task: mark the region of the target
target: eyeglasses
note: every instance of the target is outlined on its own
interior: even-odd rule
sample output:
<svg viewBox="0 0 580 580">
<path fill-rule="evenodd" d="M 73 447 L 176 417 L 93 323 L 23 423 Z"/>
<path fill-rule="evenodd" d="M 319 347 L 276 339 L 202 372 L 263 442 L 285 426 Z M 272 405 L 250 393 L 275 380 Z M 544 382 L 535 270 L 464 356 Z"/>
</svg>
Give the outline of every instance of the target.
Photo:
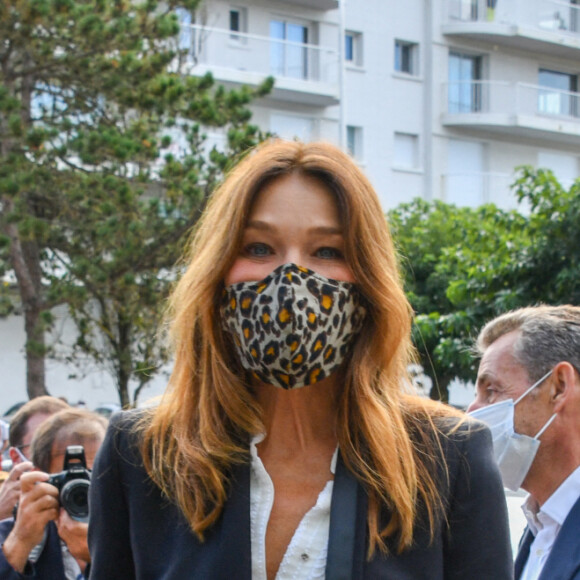
<svg viewBox="0 0 580 580">
<path fill-rule="evenodd" d="M 23 461 L 24 461 L 28 462 L 29 460 L 24 454 L 21 450 L 27 447 L 30 447 L 30 444 L 26 444 L 18 446 L 14 447 L 14 448 L 21 459 Z"/>
</svg>

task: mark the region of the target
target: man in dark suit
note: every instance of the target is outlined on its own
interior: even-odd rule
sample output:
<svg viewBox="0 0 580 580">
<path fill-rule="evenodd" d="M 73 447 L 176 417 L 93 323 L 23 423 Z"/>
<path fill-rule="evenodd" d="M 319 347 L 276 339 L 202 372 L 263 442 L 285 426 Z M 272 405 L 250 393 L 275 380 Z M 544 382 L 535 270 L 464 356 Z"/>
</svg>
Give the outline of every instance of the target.
<svg viewBox="0 0 580 580">
<path fill-rule="evenodd" d="M 481 331 L 477 341 L 477 347 L 482 356 L 477 378 L 476 397 L 468 410 L 490 426 L 494 440 L 494 450 L 505 485 L 513 489 L 520 487 L 529 493 L 523 507 L 528 524 L 521 541 L 515 564 L 515 580 L 580 580 L 580 308 L 572 306 L 537 306 L 508 312 L 489 322 Z"/>
</svg>

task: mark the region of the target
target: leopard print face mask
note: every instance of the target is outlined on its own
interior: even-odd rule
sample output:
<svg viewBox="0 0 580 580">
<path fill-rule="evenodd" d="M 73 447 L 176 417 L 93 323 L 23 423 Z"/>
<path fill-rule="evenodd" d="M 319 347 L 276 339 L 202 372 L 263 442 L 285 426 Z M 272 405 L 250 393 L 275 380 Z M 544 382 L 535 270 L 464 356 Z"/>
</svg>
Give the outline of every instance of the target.
<svg viewBox="0 0 580 580">
<path fill-rule="evenodd" d="M 308 269 L 290 263 L 279 267 L 262 281 L 236 283 L 225 288 L 221 311 L 222 325 L 231 335 L 242 365 L 261 381 L 286 389 L 296 388 L 316 383 L 335 372 L 349 352 L 354 339 L 361 330 L 366 313 L 355 284 L 328 279 Z"/>
</svg>

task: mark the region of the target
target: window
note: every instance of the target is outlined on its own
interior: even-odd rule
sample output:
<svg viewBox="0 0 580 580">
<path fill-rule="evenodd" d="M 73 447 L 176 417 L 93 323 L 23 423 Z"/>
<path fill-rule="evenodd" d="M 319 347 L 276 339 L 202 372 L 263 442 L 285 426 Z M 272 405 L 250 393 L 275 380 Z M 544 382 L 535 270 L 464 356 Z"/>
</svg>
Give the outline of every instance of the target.
<svg viewBox="0 0 580 580">
<path fill-rule="evenodd" d="M 247 12 L 245 8 L 239 8 L 235 7 L 230 9 L 229 14 L 229 20 L 230 40 L 238 42 L 245 42 L 245 37 L 242 35 L 247 32 Z M 242 33 L 241 35 L 235 33 Z"/>
<path fill-rule="evenodd" d="M 179 29 L 178 45 L 180 49 L 189 51 L 192 49 L 194 36 L 194 31 L 192 28 L 192 16 L 190 12 L 182 8 L 176 8 L 176 12 L 179 24 Z"/>
<path fill-rule="evenodd" d="M 304 142 L 312 141 L 315 137 L 314 132 L 314 123 L 312 118 L 295 115 L 289 115 L 278 113 L 272 113 L 270 117 L 270 132 L 283 139 L 291 140 L 296 138 Z"/>
<path fill-rule="evenodd" d="M 579 31 L 578 26 L 579 22 L 578 18 L 579 0 L 559 0 L 558 2 L 548 3 L 540 12 L 540 18 L 539 25 L 543 28 L 555 31 L 561 30 L 575 32 Z"/>
<path fill-rule="evenodd" d="M 580 32 L 580 0 L 571 0 L 570 15 L 570 30 L 573 32 Z"/>
<path fill-rule="evenodd" d="M 355 54 L 354 43 L 354 38 L 352 33 L 345 33 L 345 61 L 349 62 L 353 62 Z"/>
<path fill-rule="evenodd" d="M 345 46 L 344 59 L 346 63 L 355 66 L 362 66 L 363 62 L 362 53 L 362 34 L 360 33 L 350 31 L 346 31 L 345 36 Z"/>
<path fill-rule="evenodd" d="M 308 79 L 308 52 L 307 48 L 308 38 L 308 30 L 307 26 L 291 22 L 272 20 L 270 24 L 271 52 L 270 50 L 271 69 L 272 75 L 301 79 Z"/>
<path fill-rule="evenodd" d="M 448 143 L 448 153 L 447 157 L 448 171 L 446 178 L 446 202 L 460 206 L 476 207 L 485 202 L 486 183 L 485 164 L 485 148 L 483 143 L 462 140 L 450 139 Z"/>
<path fill-rule="evenodd" d="M 356 160 L 361 160 L 363 156 L 362 137 L 362 127 L 350 126 L 350 125 L 346 127 L 347 152 Z"/>
<path fill-rule="evenodd" d="M 419 165 L 418 139 L 418 135 L 414 134 L 400 133 L 396 132 L 394 136 L 394 143 L 393 166 L 402 169 L 418 169 Z"/>
<path fill-rule="evenodd" d="M 482 111 L 482 84 L 481 80 L 482 58 L 479 56 L 472 56 L 453 52 L 449 54 L 448 113 L 467 113 Z"/>
<path fill-rule="evenodd" d="M 545 114 L 567 116 L 578 116 L 579 112 L 579 95 L 577 92 L 577 76 L 561 72 L 544 69 L 540 69 L 539 74 L 539 83 L 540 87 L 538 95 L 538 111 Z"/>
<path fill-rule="evenodd" d="M 478 0 L 451 0 L 449 4 L 450 10 L 450 15 L 451 19 L 465 21 L 476 21 L 478 13 Z"/>
<path fill-rule="evenodd" d="M 400 40 L 395 40 L 395 64 L 394 62 L 395 71 L 412 75 L 418 75 L 418 45 L 419 44 Z"/>
</svg>

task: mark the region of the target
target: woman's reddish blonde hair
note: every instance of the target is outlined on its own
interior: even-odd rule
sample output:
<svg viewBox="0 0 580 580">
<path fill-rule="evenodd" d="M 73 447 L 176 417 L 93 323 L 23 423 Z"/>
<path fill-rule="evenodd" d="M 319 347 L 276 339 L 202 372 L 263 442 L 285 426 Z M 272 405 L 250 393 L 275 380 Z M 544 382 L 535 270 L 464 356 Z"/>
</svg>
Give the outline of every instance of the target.
<svg viewBox="0 0 580 580">
<path fill-rule="evenodd" d="M 329 144 L 271 140 L 247 155 L 228 175 L 222 186 L 213 194 L 192 238 L 186 269 L 172 295 L 169 307 L 171 336 L 175 352 L 175 366 L 162 402 L 143 419 L 143 453 L 148 474 L 179 507 L 199 537 L 218 519 L 228 494 L 228 475 L 233 464 L 248 461 L 248 440 L 264 429 L 259 408 L 243 369 L 235 359 L 219 322 L 219 306 L 225 276 L 239 252 L 245 225 L 255 196 L 267 180 L 296 171 L 320 180 L 335 194 L 342 221 L 347 260 L 368 306 L 366 321 L 347 364 L 344 387 L 339 398 L 337 432 L 342 458 L 364 487 L 369 497 L 369 553 L 385 547 L 384 538 L 394 536 L 400 551 L 412 544 L 418 501 L 427 507 L 432 532 L 443 511 L 435 477 L 440 439 L 432 418 L 452 414 L 452 410 L 409 394 L 407 368 L 413 357 L 410 335 L 412 313 L 402 287 L 397 258 L 383 211 L 372 186 L 349 156 Z M 381 528 L 380 512 L 386 505 L 392 515 L 389 522 Z"/>
</svg>

